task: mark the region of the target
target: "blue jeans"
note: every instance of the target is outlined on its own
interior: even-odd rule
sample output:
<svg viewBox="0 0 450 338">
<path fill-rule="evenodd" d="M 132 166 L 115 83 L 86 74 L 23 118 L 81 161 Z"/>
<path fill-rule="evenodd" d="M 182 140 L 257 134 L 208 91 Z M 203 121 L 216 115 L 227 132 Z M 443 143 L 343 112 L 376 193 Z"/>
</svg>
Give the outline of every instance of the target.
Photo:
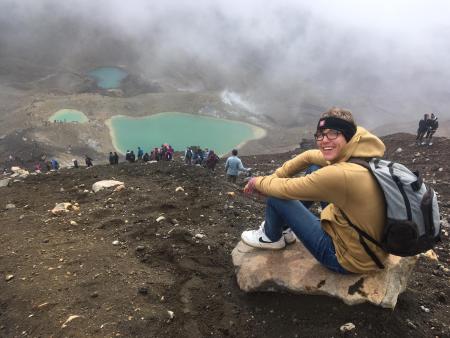
<svg viewBox="0 0 450 338">
<path fill-rule="evenodd" d="M 350 273 L 340 265 L 337 259 L 334 245 L 330 236 L 322 229 L 319 218 L 309 211 L 301 201 L 293 200 L 285 200 L 273 197 L 269 197 L 266 202 L 265 221 L 264 231 L 271 241 L 277 241 L 281 238 L 283 230 L 290 227 L 297 237 L 309 251 L 322 265 L 335 272 L 342 274 Z"/>
</svg>

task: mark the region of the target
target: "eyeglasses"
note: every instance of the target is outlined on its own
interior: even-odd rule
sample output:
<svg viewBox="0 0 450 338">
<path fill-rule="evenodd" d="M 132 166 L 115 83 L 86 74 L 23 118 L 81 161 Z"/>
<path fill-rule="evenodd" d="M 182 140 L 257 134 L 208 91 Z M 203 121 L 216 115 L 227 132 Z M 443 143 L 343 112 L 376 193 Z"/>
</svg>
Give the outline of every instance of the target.
<svg viewBox="0 0 450 338">
<path fill-rule="evenodd" d="M 323 140 L 325 136 L 329 139 L 327 140 L 332 140 L 337 139 L 337 137 L 343 132 L 331 129 L 330 130 L 326 132 L 318 131 L 314 134 L 316 141 L 321 141 Z"/>
</svg>

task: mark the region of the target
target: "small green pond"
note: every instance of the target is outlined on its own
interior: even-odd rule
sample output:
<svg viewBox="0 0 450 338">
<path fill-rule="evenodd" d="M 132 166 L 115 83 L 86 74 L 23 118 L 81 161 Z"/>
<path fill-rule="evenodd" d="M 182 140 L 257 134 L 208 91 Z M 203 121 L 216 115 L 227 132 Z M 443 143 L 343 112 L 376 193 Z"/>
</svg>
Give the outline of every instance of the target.
<svg viewBox="0 0 450 338">
<path fill-rule="evenodd" d="M 85 114 L 80 111 L 72 109 L 61 109 L 52 115 L 48 120 L 52 122 L 56 121 L 61 122 L 59 121 L 66 122 L 73 122 L 84 123 L 89 121 L 89 120 Z"/>
<path fill-rule="evenodd" d="M 122 80 L 129 74 L 124 70 L 117 67 L 102 67 L 91 70 L 88 74 L 96 80 L 97 86 L 103 89 L 115 89 L 120 87 Z"/>
</svg>

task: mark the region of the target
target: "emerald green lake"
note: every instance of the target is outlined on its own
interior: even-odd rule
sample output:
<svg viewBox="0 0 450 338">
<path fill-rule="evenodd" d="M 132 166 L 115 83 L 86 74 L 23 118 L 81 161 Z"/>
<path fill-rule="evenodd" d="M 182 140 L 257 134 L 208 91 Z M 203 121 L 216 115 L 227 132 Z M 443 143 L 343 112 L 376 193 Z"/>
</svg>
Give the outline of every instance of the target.
<svg viewBox="0 0 450 338">
<path fill-rule="evenodd" d="M 85 114 L 80 111 L 75 110 L 71 109 L 61 109 L 52 115 L 48 120 L 52 122 L 56 120 L 58 121 L 69 122 L 75 122 L 84 123 L 89 121 L 87 120 L 89 120 Z"/>
<path fill-rule="evenodd" d="M 119 88 L 122 80 L 128 75 L 127 72 L 120 68 L 116 67 L 102 67 L 91 70 L 88 74 L 96 80 L 98 87 L 105 89 L 110 89 Z"/>
<path fill-rule="evenodd" d="M 146 151 L 159 146 L 164 143 L 171 144 L 176 151 L 182 151 L 188 146 L 197 145 L 203 148 L 213 149 L 217 154 L 225 154 L 240 144 L 246 141 L 264 136 L 264 130 L 258 127 L 252 126 L 248 124 L 235 121 L 205 117 L 188 114 L 171 112 L 169 113 L 162 113 L 142 118 L 131 118 L 124 116 L 115 116 L 108 122 L 114 145 L 120 152 L 125 153 L 128 149 L 136 151 L 138 145 Z"/>
</svg>

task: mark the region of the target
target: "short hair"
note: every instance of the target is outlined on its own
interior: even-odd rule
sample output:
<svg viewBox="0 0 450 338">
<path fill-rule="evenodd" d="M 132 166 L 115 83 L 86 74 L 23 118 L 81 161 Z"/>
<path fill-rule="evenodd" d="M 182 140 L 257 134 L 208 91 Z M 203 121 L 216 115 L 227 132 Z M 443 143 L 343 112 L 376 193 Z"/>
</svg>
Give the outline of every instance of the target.
<svg viewBox="0 0 450 338">
<path fill-rule="evenodd" d="M 351 111 L 350 110 L 336 107 L 332 107 L 332 108 L 325 112 L 321 113 L 321 118 L 328 117 L 335 117 L 349 122 L 355 125 L 357 125 L 356 124 Z"/>
<path fill-rule="evenodd" d="M 232 155 L 236 156 L 238 154 L 238 150 L 237 149 L 233 149 L 232 151 Z"/>
</svg>

